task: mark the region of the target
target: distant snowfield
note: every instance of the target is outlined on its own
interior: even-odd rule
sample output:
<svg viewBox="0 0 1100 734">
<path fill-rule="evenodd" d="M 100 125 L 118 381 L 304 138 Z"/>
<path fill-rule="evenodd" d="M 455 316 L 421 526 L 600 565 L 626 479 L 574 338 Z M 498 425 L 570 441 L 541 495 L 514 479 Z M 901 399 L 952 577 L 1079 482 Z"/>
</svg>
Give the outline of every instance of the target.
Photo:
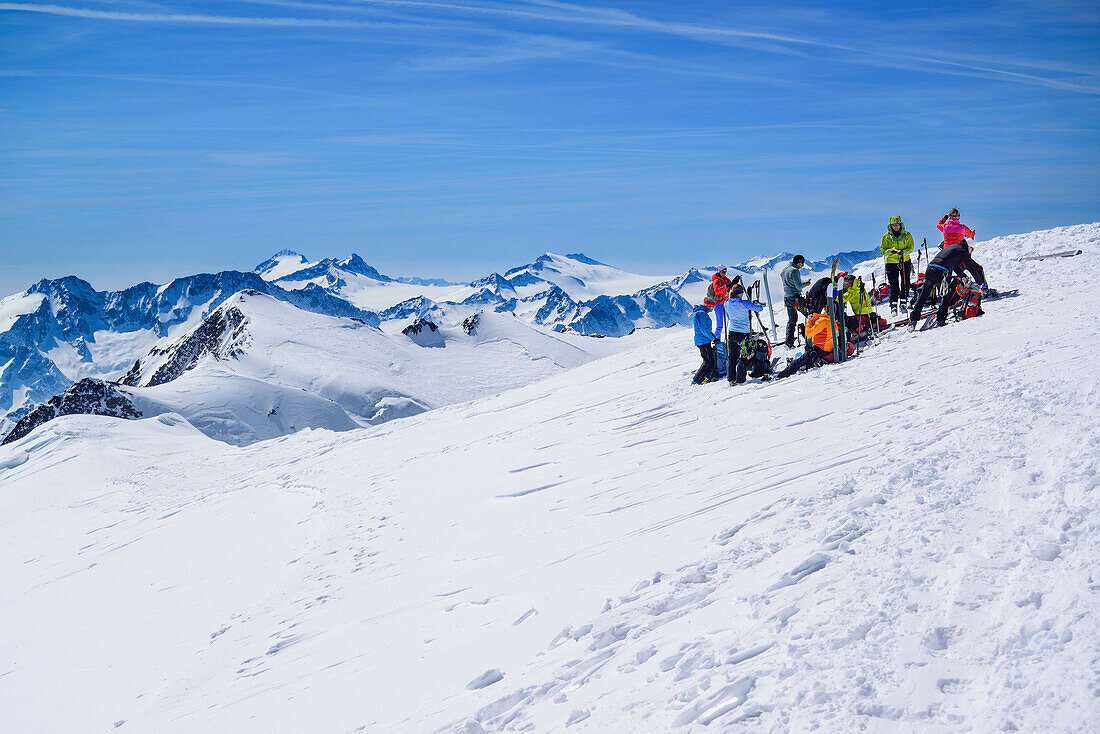
<svg viewBox="0 0 1100 734">
<path fill-rule="evenodd" d="M 657 337 L 653 331 L 643 330 L 622 339 L 598 339 L 531 326 L 510 314 L 480 313 L 472 335 L 460 327 L 440 327 L 432 336 L 441 348 L 422 347 L 402 333 L 386 334 L 359 321 L 310 313 L 263 294 L 241 294 L 226 300 L 217 311 L 235 310 L 244 320 L 240 337 L 221 336 L 222 348 L 235 355 L 207 356 L 172 381 L 150 387 L 125 387 L 120 390 L 133 396 L 137 407 L 146 417 L 176 411 L 206 435 L 235 444 L 251 443 L 308 428 L 347 430 L 493 394 L 536 381 Z M 146 385 L 161 366 L 176 356 L 174 348 L 142 359 L 141 385 Z"/>
<path fill-rule="evenodd" d="M 0 621 L 0 731 L 317 732 L 1015 731 L 1078 732 L 1098 729 L 1100 557 L 1100 415 L 1091 300 L 1100 224 L 979 242 L 977 253 L 995 288 L 1020 287 L 1022 296 L 988 303 L 986 316 L 921 334 L 895 332 L 851 362 L 769 384 L 690 386 L 698 359 L 687 328 L 503 394 L 344 434 L 312 429 L 242 448 L 212 441 L 172 413 L 136 422 L 77 415 L 56 420 L 0 451 L 0 582 L 5 590 Z M 1079 258 L 1016 263 L 1013 257 L 1081 247 Z"/>
</svg>

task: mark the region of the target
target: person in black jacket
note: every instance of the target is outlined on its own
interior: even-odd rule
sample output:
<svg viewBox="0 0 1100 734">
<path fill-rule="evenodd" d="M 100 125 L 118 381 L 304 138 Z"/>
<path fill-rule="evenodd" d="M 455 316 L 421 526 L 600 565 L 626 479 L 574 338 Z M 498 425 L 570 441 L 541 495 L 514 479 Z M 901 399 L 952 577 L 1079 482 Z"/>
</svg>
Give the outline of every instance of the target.
<svg viewBox="0 0 1100 734">
<path fill-rule="evenodd" d="M 830 280 L 830 276 L 825 276 L 816 281 L 811 287 L 807 293 L 807 299 L 809 303 L 810 313 L 823 313 L 826 311 L 827 295 L 827 290 Z"/>
<path fill-rule="evenodd" d="M 943 248 L 929 263 L 921 290 L 910 312 L 910 329 L 916 328 L 921 316 L 921 309 L 933 291 L 949 275 L 948 293 L 954 292 L 957 278 L 964 274 L 964 269 L 970 272 L 977 284 L 984 289 L 987 285 L 983 268 L 973 260 L 971 254 L 974 248 L 964 241 Z M 937 323 L 942 326 L 946 321 L 950 300 L 946 295 L 942 300 L 937 315 Z"/>
</svg>

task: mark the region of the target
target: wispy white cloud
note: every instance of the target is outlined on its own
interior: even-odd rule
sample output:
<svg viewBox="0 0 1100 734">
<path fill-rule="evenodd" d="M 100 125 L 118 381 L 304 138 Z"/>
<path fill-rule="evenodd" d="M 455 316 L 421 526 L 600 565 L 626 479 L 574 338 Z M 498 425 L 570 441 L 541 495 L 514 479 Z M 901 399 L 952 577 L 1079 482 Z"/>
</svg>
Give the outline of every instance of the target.
<svg viewBox="0 0 1100 734">
<path fill-rule="evenodd" d="M 834 60 L 892 68 L 904 68 L 922 72 L 1000 80 L 1092 95 L 1100 94 L 1100 86 L 1094 69 L 1060 64 L 1056 70 L 1046 63 L 1021 60 L 1001 63 L 972 56 L 967 57 L 938 53 L 906 53 L 893 46 L 889 50 L 832 42 L 820 36 L 784 34 L 750 29 L 655 19 L 617 8 L 579 5 L 555 0 L 532 0 L 515 4 L 413 0 L 358 0 L 353 4 L 313 3 L 302 0 L 247 0 L 255 4 L 281 5 L 336 12 L 365 7 L 418 10 L 417 20 L 370 20 L 350 18 L 237 16 L 159 12 L 131 12 L 80 8 L 38 3 L 0 3 L 0 11 L 27 12 L 123 22 L 188 23 L 285 28 L 382 29 L 430 27 L 423 23 L 423 10 L 439 14 L 571 24 L 601 29 L 655 34 L 719 45 L 746 45 L 776 53 L 801 53 L 810 48 L 832 53 Z M 555 51 L 546 43 L 486 53 L 477 51 L 424 63 L 424 68 L 467 68 L 471 65 L 492 63 L 493 59 L 512 63 L 561 55 L 564 40 L 559 40 Z M 593 57 L 598 58 L 605 49 L 593 49 Z M 1043 72 L 1060 72 L 1064 77 L 1055 77 Z"/>
<path fill-rule="evenodd" d="M 906 54 L 895 48 L 886 51 L 831 42 L 817 38 L 653 19 L 615 8 L 584 6 L 550 0 L 534 0 L 521 6 L 484 5 L 423 0 L 357 0 L 362 4 L 392 6 L 509 17 L 641 31 L 705 42 L 742 45 L 746 41 L 766 41 L 786 46 L 816 48 L 847 54 L 848 61 L 896 68 L 901 67 L 928 72 L 996 79 L 1090 94 L 1100 94 L 1100 87 L 1091 69 L 1077 69 L 1073 73 L 1085 80 L 1067 80 L 1009 70 L 979 61 L 972 62 L 927 54 Z M 1014 63 L 1015 68 L 1023 68 L 1023 60 Z M 1044 71 L 1041 63 L 1035 71 Z"/>
<path fill-rule="evenodd" d="M 233 16 L 183 13 L 142 13 L 67 7 L 49 4 L 23 3 L 0 3 L 0 11 L 26 12 L 69 17 L 127 22 L 162 23 L 181 23 L 288 28 L 406 29 L 429 26 L 423 24 L 347 19 L 296 17 Z"/>
</svg>

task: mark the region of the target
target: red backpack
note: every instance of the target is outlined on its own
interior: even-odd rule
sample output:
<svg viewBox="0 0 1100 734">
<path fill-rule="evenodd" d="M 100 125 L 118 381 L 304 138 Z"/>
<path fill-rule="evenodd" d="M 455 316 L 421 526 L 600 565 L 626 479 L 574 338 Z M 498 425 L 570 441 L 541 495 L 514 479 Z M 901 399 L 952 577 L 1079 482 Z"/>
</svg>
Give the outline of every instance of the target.
<svg viewBox="0 0 1100 734">
<path fill-rule="evenodd" d="M 965 285 L 960 281 L 956 288 L 956 293 L 959 304 L 955 310 L 956 316 L 962 319 L 968 319 L 979 315 L 982 296 L 982 289 L 975 284 Z"/>
</svg>

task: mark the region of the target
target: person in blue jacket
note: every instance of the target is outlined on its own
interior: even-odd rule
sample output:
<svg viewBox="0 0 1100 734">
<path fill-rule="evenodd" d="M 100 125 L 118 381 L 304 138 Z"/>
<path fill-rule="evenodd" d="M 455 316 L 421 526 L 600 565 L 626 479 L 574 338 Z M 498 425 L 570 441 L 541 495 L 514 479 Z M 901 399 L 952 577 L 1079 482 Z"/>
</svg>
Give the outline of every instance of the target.
<svg viewBox="0 0 1100 734">
<path fill-rule="evenodd" d="M 693 380 L 693 384 L 703 384 L 719 378 L 716 366 L 716 360 L 714 343 L 717 341 L 713 335 L 709 309 L 703 305 L 697 305 L 693 311 L 694 341 L 704 361 L 695 374 Z"/>
<path fill-rule="evenodd" d="M 725 310 L 729 326 L 728 340 L 727 379 L 731 385 L 745 382 L 748 368 L 748 359 L 743 355 L 742 342 L 750 337 L 750 311 L 760 312 L 763 308 L 762 304 L 744 299 L 744 288 L 737 282 L 731 287 Z"/>
</svg>

